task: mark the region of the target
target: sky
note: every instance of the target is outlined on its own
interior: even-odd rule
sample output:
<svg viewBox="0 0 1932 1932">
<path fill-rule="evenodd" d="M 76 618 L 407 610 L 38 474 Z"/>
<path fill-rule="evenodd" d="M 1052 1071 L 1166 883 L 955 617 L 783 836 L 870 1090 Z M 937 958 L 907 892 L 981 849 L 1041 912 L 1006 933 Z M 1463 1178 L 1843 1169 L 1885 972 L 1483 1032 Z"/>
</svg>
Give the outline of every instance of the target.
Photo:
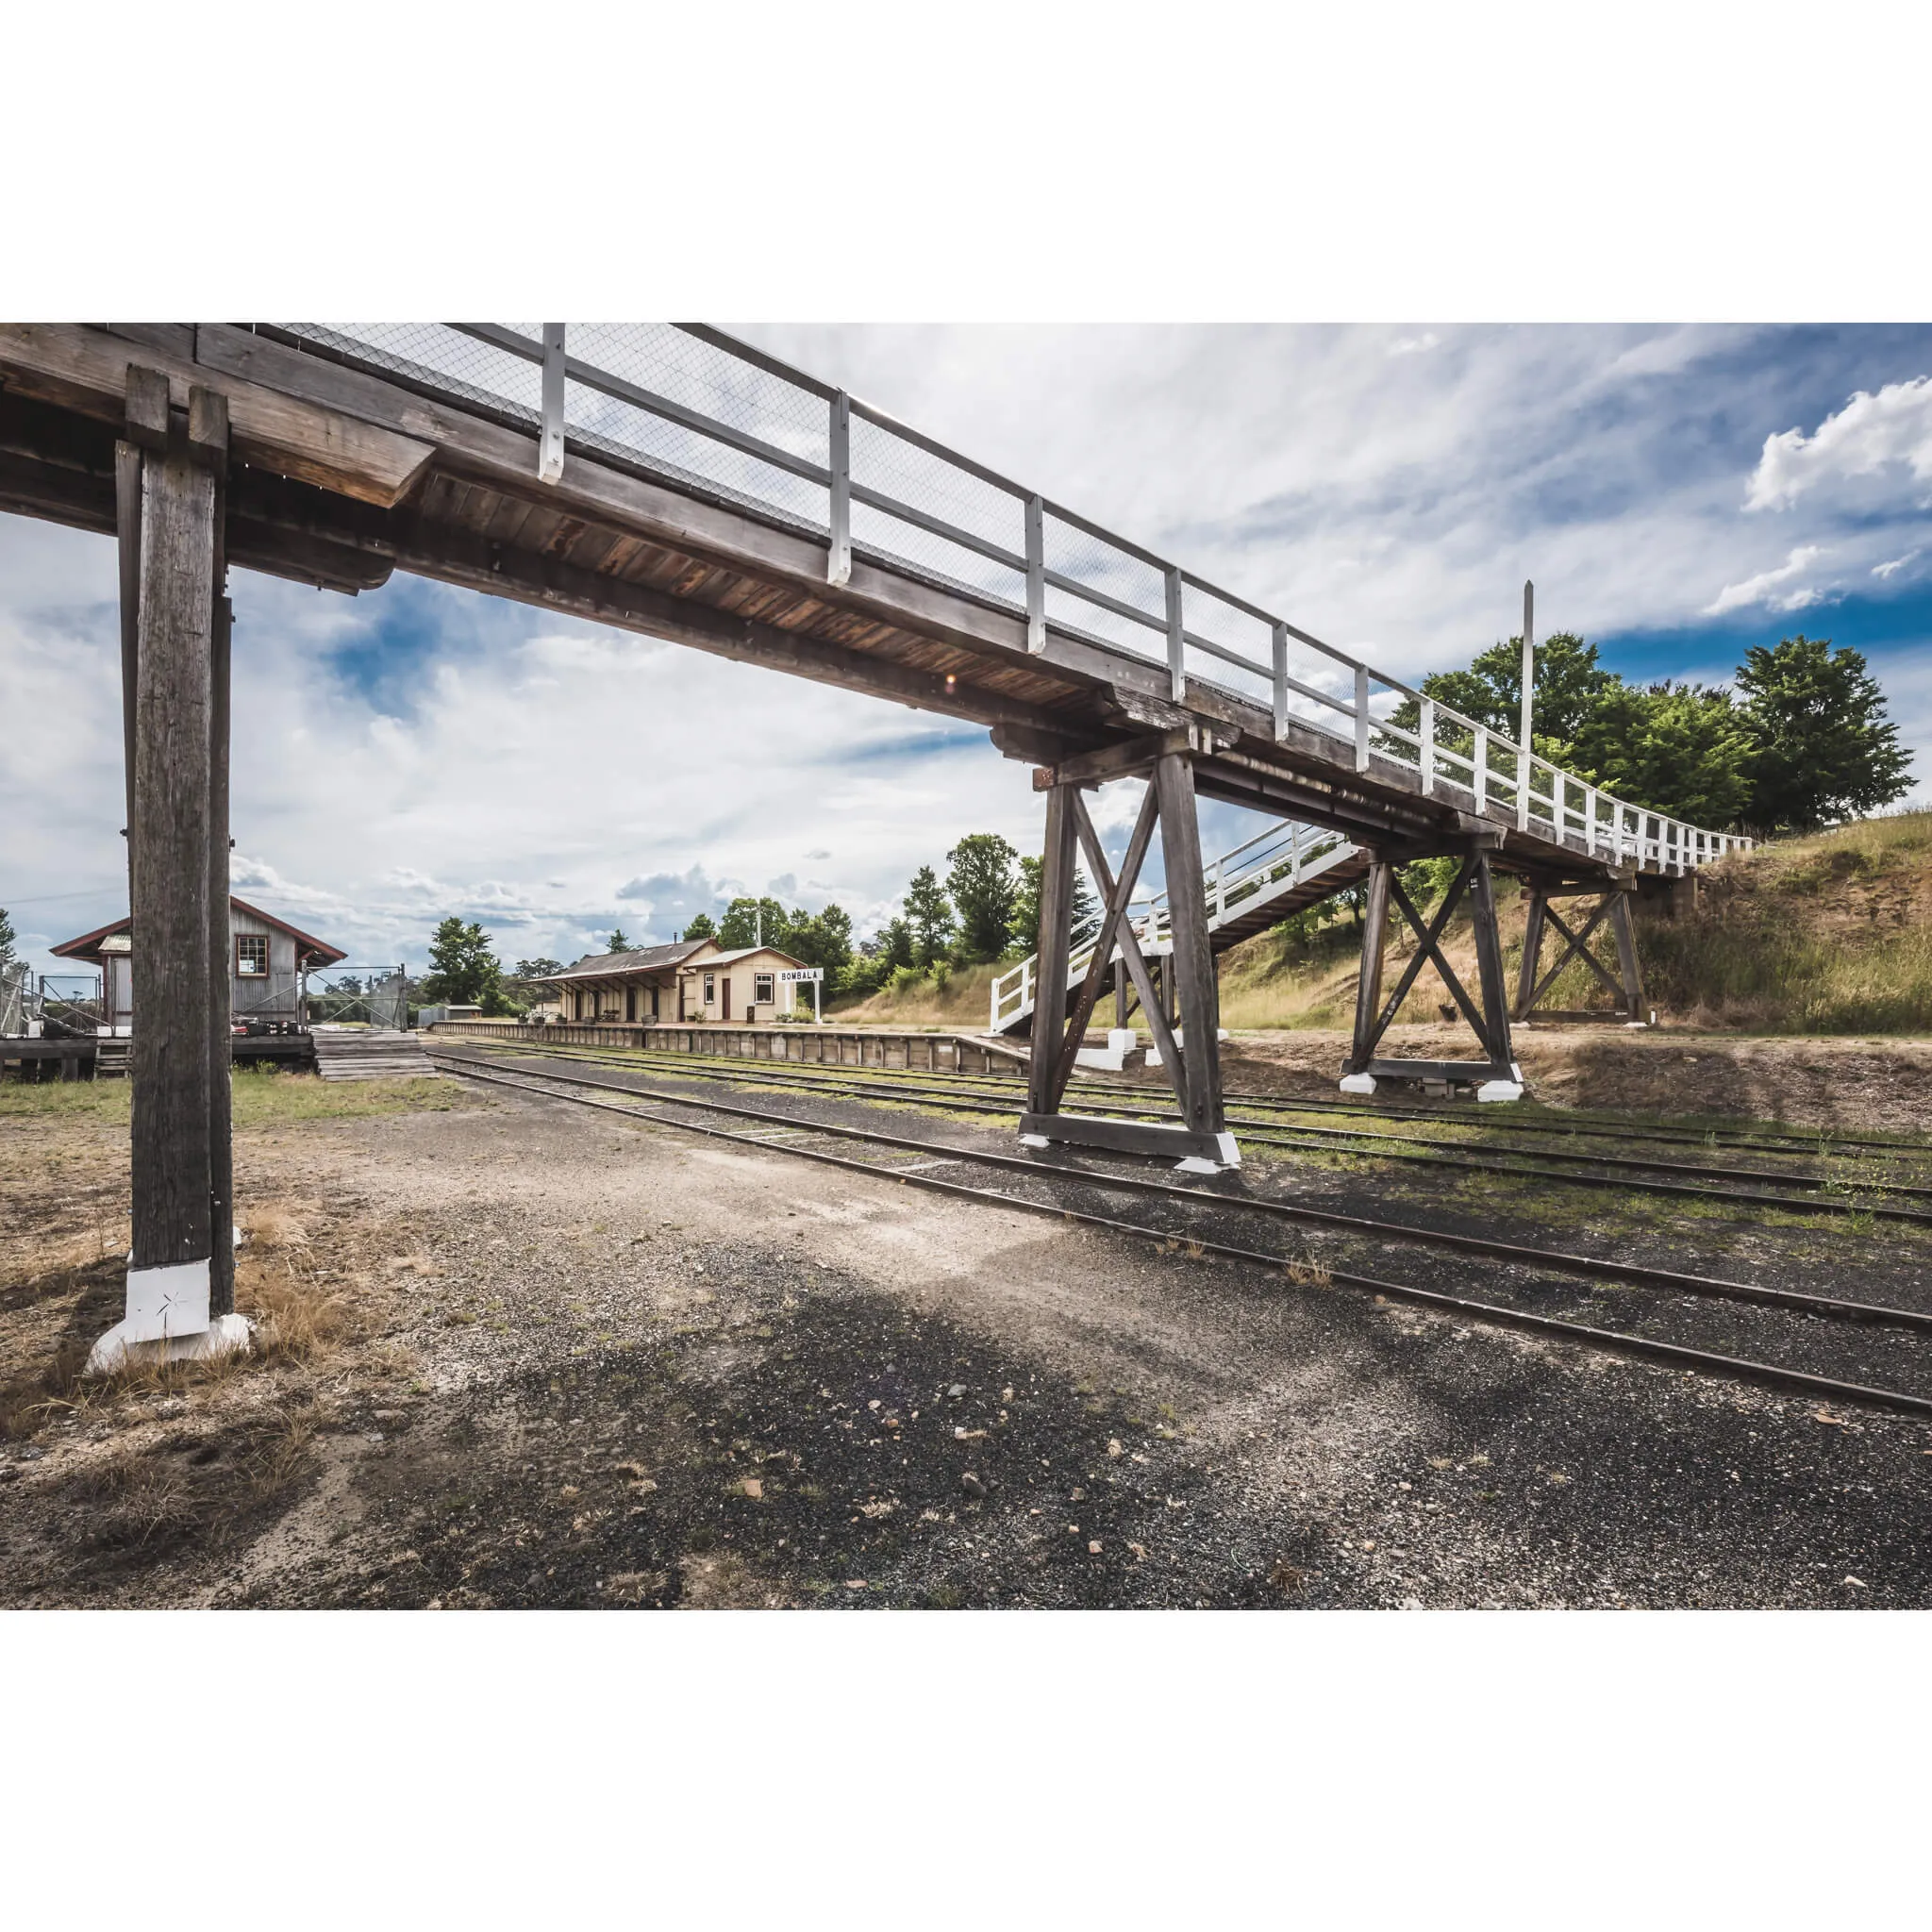
<svg viewBox="0 0 1932 1932">
<path fill-rule="evenodd" d="M 1539 631 L 1581 631 L 1626 676 L 1726 680 L 1746 648 L 1803 630 L 1866 652 L 1932 794 L 1932 328 L 1912 326 L 731 326 L 735 331 L 1402 678 L 1454 666 L 1519 628 L 1522 581 L 1536 579 Z M 615 924 L 641 943 L 745 891 L 816 909 L 836 900 L 866 932 L 892 912 L 911 873 L 973 830 L 1038 849 L 1041 815 L 1024 768 L 994 753 L 983 729 L 404 576 L 354 599 L 235 572 L 233 819 L 236 892 L 347 950 L 351 964 L 423 963 L 434 924 L 449 912 L 483 923 L 506 961 L 597 950 Z M 56 969 L 45 948 L 125 911 L 114 555 L 109 540 L 0 514 L 0 895 L 37 970 Z M 1251 836 L 1264 822 L 1214 806 L 1202 832 L 1209 853 Z M 1123 827 L 1134 801 L 1108 797 L 1108 823 Z"/>
</svg>

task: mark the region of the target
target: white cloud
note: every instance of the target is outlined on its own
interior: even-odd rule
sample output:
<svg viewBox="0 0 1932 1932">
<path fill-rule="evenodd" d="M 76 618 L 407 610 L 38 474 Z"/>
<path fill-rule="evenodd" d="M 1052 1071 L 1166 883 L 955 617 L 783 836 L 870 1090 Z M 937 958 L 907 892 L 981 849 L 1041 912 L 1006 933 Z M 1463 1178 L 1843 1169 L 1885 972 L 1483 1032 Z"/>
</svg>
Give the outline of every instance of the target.
<svg viewBox="0 0 1932 1932">
<path fill-rule="evenodd" d="M 1822 552 L 1819 546 L 1807 545 L 1791 550 L 1784 565 L 1756 575 L 1739 583 L 1725 586 L 1714 602 L 1705 608 L 1704 615 L 1717 616 L 1758 603 L 1776 610 L 1789 611 L 1803 608 L 1820 600 L 1820 591 L 1807 588 L 1786 592 L 1779 588 L 1803 573 Z"/>
<path fill-rule="evenodd" d="M 1914 561 L 1921 553 L 1915 549 L 1901 557 L 1890 559 L 1873 566 L 1871 575 L 1881 579 L 1887 579 Z"/>
<path fill-rule="evenodd" d="M 1699 625 L 1702 612 L 1784 609 L 1822 593 L 1796 552 L 1770 572 L 1760 525 L 1740 513 L 1739 483 L 1777 425 L 1822 425 L 1774 460 L 1806 491 L 1849 448 L 1830 405 L 1858 390 L 1889 425 L 1925 382 L 1893 384 L 1869 341 L 1743 330 L 1624 327 L 751 328 L 744 334 L 1405 679 L 1457 662 L 1516 628 L 1523 578 L 1535 577 L 1541 623 L 1595 636 Z M 999 758 L 981 733 L 887 704 L 409 579 L 350 601 L 237 573 L 234 827 L 248 895 L 368 959 L 421 958 L 429 930 L 445 912 L 483 921 L 507 955 L 576 957 L 621 924 L 635 936 L 665 937 L 719 898 L 792 874 L 804 905 L 838 899 L 864 928 L 890 912 L 912 870 L 978 828 L 1037 851 L 1041 815 L 1024 766 Z M 22 924 L 65 938 L 125 910 L 113 544 L 100 538 L 0 515 L 0 717 L 13 724 L 0 765 L 0 899 Z M 1840 582 L 1877 591 L 1924 533 L 1819 489 L 1806 503 L 1807 539 Z M 1110 851 L 1132 820 L 1135 787 L 1099 794 Z M 1258 827 L 1217 806 L 1202 836 L 1219 850 Z"/>
<path fill-rule="evenodd" d="M 1854 394 L 1843 408 L 1826 417 L 1808 438 L 1800 427 L 1769 436 L 1748 488 L 1747 509 L 1785 508 L 1820 484 L 1873 475 L 1893 464 L 1904 464 L 1918 482 L 1932 481 L 1932 377 L 1922 376 Z"/>
<path fill-rule="evenodd" d="M 1431 330 L 1417 337 L 1402 337 L 1390 344 L 1387 351 L 1389 357 L 1395 358 L 1427 352 L 1438 346 L 1441 338 Z"/>
</svg>

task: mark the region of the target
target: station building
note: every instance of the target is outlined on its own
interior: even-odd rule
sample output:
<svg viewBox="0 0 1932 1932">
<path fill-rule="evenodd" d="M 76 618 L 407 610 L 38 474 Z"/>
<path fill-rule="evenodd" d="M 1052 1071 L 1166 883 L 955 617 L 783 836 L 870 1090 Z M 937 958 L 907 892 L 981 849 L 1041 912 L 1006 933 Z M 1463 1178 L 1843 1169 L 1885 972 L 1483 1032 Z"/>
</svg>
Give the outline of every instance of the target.
<svg viewBox="0 0 1932 1932">
<path fill-rule="evenodd" d="M 232 1018 L 235 1023 L 286 1029 L 302 1024 L 304 974 L 341 962 L 346 953 L 231 895 L 229 959 Z M 98 967 L 103 974 L 102 1029 L 115 1037 L 131 1035 L 134 1010 L 133 977 L 140 948 L 130 917 L 125 917 L 50 948 L 55 955 Z"/>
<path fill-rule="evenodd" d="M 800 981 L 785 975 L 805 971 L 802 960 L 770 946 L 725 950 L 708 938 L 629 951 L 589 956 L 541 983 L 557 989 L 564 1022 L 647 1024 L 657 1023 L 769 1024 L 796 1015 Z"/>
</svg>

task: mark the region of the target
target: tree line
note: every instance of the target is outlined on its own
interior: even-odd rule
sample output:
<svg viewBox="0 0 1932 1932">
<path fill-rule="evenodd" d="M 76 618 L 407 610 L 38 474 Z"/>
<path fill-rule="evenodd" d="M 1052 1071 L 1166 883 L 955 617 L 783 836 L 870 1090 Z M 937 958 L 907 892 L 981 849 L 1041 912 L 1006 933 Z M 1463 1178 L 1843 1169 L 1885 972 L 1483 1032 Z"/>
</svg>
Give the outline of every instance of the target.
<svg viewBox="0 0 1932 1932">
<path fill-rule="evenodd" d="M 687 941 L 712 939 L 727 952 L 762 943 L 823 970 L 827 995 L 863 998 L 886 985 L 930 978 L 942 985 L 953 968 L 1021 958 L 1037 948 L 1041 862 L 995 833 L 963 836 L 945 855 L 943 874 L 930 863 L 918 868 L 906 889 L 902 909 L 873 935 L 856 940 L 852 916 L 834 902 L 815 914 L 770 896 L 734 898 L 717 919 L 701 912 L 688 923 L 679 937 Z M 420 1003 L 477 1005 L 487 1016 L 516 1017 L 549 995 L 542 982 L 564 970 L 564 962 L 546 957 L 520 959 L 507 968 L 485 927 L 453 915 L 439 923 L 428 945 L 429 971 L 409 991 Z M 1098 907 L 1084 876 L 1076 871 L 1074 913 L 1076 925 L 1096 919 Z M 609 933 L 605 949 L 614 954 L 637 946 L 620 925 Z"/>
<path fill-rule="evenodd" d="M 1538 756 L 1631 804 L 1711 829 L 1745 828 L 1761 836 L 1807 832 L 1869 813 L 1907 794 L 1911 758 L 1887 717 L 1885 696 L 1858 651 L 1799 635 L 1748 650 L 1729 687 L 1672 679 L 1636 685 L 1600 664 L 1598 647 L 1574 633 L 1556 633 L 1537 646 L 1533 670 L 1532 750 Z M 1420 683 L 1424 694 L 1513 740 L 1520 728 L 1521 638 L 1484 650 L 1466 670 L 1431 674 Z M 1438 741 L 1466 756 L 1472 746 L 1468 730 L 1442 725 Z M 1417 730 L 1420 706 L 1409 698 L 1391 716 L 1392 724 Z M 1413 763 L 1416 752 L 1391 737 L 1381 748 Z"/>
</svg>

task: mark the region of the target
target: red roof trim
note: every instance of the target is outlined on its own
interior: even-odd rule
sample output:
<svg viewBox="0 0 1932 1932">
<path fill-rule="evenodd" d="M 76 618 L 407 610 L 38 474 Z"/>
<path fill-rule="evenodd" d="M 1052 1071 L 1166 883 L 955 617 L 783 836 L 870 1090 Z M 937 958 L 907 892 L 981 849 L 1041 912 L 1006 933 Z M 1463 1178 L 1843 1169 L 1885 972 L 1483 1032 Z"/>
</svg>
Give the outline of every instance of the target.
<svg viewBox="0 0 1932 1932">
<path fill-rule="evenodd" d="M 337 963 L 348 958 L 347 954 L 307 933 L 282 919 L 231 894 L 230 907 L 260 920 L 296 940 L 302 948 L 323 965 Z M 131 928 L 131 915 L 125 915 L 94 930 L 52 947 L 49 951 L 58 957 L 91 958 L 103 939 Z"/>
</svg>

